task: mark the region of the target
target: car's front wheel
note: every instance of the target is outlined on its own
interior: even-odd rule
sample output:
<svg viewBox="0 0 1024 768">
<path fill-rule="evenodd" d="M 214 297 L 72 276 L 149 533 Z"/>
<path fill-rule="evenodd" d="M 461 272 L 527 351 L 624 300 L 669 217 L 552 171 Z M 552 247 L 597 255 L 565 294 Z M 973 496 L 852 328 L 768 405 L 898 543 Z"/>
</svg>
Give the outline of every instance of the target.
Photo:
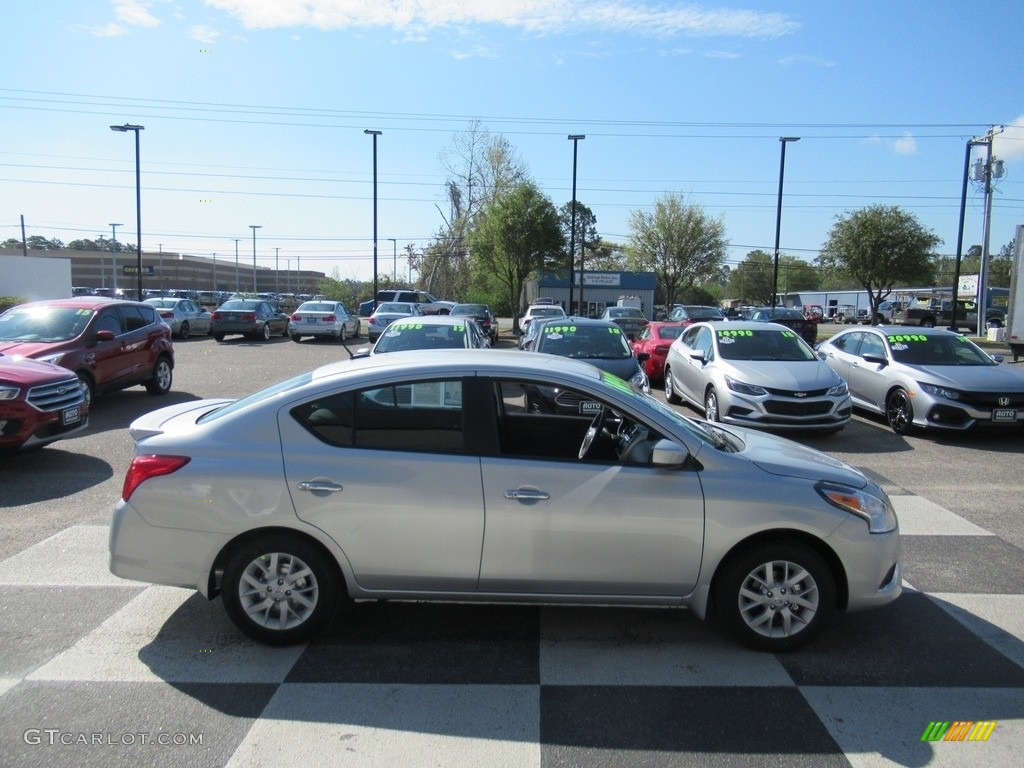
<svg viewBox="0 0 1024 768">
<path fill-rule="evenodd" d="M 145 384 L 147 391 L 153 395 L 163 395 L 168 393 L 171 389 L 173 377 L 173 369 L 170 361 L 166 355 L 160 355 L 155 363 L 151 377 Z"/>
<path fill-rule="evenodd" d="M 229 557 L 224 572 L 222 598 L 229 617 L 241 631 L 258 641 L 273 645 L 285 645 L 304 642 L 319 632 L 330 619 L 338 606 L 341 580 L 335 565 L 318 546 L 298 536 L 286 534 L 265 534 L 247 541 Z"/>
<path fill-rule="evenodd" d="M 714 598 L 717 617 L 738 641 L 751 648 L 772 652 L 789 651 L 806 643 L 829 621 L 835 610 L 836 592 L 833 574 L 823 558 L 810 547 L 802 543 L 781 541 L 762 544 L 740 554 L 725 564 L 716 582 Z"/>
<path fill-rule="evenodd" d="M 720 421 L 719 404 L 716 391 L 711 387 L 705 395 L 704 403 L 705 419 L 710 422 L 716 422 Z"/>
<path fill-rule="evenodd" d="M 910 397 L 906 390 L 898 388 L 889 395 L 886 405 L 886 418 L 891 429 L 896 433 L 902 435 L 907 435 L 912 432 L 914 415 Z"/>
<path fill-rule="evenodd" d="M 664 391 L 666 401 L 671 404 L 677 404 L 681 403 L 681 399 L 675 390 L 672 378 L 671 368 L 666 366 L 664 373 Z"/>
</svg>

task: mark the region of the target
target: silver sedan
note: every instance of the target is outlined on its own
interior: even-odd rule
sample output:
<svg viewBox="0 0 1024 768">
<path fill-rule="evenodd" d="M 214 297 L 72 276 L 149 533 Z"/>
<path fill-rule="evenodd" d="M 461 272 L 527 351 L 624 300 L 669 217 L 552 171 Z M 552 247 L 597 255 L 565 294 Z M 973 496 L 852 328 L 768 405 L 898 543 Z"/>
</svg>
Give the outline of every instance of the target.
<svg viewBox="0 0 1024 768">
<path fill-rule="evenodd" d="M 811 638 L 839 610 L 853 611 L 888 604 L 901 593 L 899 525 L 883 489 L 859 471 L 812 449 L 753 430 L 721 427 L 687 418 L 585 362 L 512 350 L 446 350 L 390 353 L 336 363 L 292 378 L 242 399 L 185 402 L 143 415 L 129 427 L 136 446 L 110 529 L 110 568 L 122 578 L 195 589 L 208 598 L 220 595 L 229 616 L 244 633 L 269 644 L 302 643 L 324 628 L 342 602 L 381 599 L 686 606 L 702 617 L 710 613 L 741 642 L 770 652 L 795 648 Z"/>
<path fill-rule="evenodd" d="M 753 427 L 775 429 L 834 432 L 843 428 L 851 419 L 852 405 L 846 382 L 829 368 L 810 346 L 793 331 L 782 325 L 758 322 L 723 322 L 691 324 L 670 346 L 665 363 L 665 398 L 670 403 L 687 402 L 702 412 L 708 420 Z"/>
<path fill-rule="evenodd" d="M 906 434 L 917 428 L 948 430 L 966 430 L 978 427 L 1024 427 L 1024 371 L 996 360 L 967 338 L 944 329 L 891 326 L 875 326 L 843 331 L 817 346 L 830 366 L 848 382 L 855 406 L 885 416 L 891 429 L 899 434 Z"/>
<path fill-rule="evenodd" d="M 349 312 L 343 303 L 332 301 L 309 301 L 301 304 L 290 317 L 288 332 L 291 339 L 297 343 L 305 336 L 316 338 L 325 337 L 344 342 L 349 338 L 359 338 L 361 325 L 359 317 Z"/>
<path fill-rule="evenodd" d="M 184 339 L 192 335 L 208 335 L 211 330 L 211 314 L 205 310 L 195 301 L 185 298 L 151 298 L 144 302 L 153 305 L 164 322 L 171 327 L 172 335 Z"/>
</svg>

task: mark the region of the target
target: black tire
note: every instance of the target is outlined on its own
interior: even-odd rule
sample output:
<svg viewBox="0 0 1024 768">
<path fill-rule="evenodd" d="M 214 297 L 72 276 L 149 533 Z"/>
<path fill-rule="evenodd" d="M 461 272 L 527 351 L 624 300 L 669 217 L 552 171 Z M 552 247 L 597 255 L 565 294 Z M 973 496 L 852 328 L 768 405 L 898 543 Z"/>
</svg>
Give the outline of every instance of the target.
<svg viewBox="0 0 1024 768">
<path fill-rule="evenodd" d="M 213 333 L 214 340 L 217 342 L 223 342 L 225 337 L 225 334 L 221 333 Z"/>
<path fill-rule="evenodd" d="M 927 317 L 921 320 L 920 326 L 926 328 L 933 328 L 935 325 L 935 321 L 933 318 Z"/>
<path fill-rule="evenodd" d="M 95 388 L 92 378 L 87 374 L 78 371 L 77 376 L 84 393 L 86 405 L 91 407 L 91 405 L 95 395 Z"/>
<path fill-rule="evenodd" d="M 154 365 L 151 377 L 146 383 L 145 386 L 149 394 L 154 395 L 165 395 L 170 391 L 173 379 L 173 368 L 169 358 L 165 355 L 160 355 Z"/>
<path fill-rule="evenodd" d="M 260 642 L 277 646 L 305 642 L 319 632 L 331 618 L 338 607 L 342 580 L 335 564 L 318 546 L 299 536 L 285 533 L 260 535 L 246 542 L 232 553 L 226 563 L 223 579 L 222 597 L 228 617 L 243 633 Z M 289 575 L 294 570 L 298 571 L 299 579 L 290 582 Z"/>
<path fill-rule="evenodd" d="M 339 335 L 339 342 L 344 343 L 347 339 L 347 333 L 345 324 L 343 322 Z"/>
<path fill-rule="evenodd" d="M 181 324 L 179 331 L 179 338 L 184 339 L 189 339 L 189 323 L 186 321 Z"/>
<path fill-rule="evenodd" d="M 836 592 L 834 576 L 823 558 L 809 546 L 799 542 L 780 541 L 762 544 L 735 556 L 724 564 L 715 580 L 714 605 L 717 619 L 739 642 L 753 649 L 774 652 L 790 651 L 805 644 L 830 621 L 836 609 Z"/>
<path fill-rule="evenodd" d="M 704 411 L 705 419 L 710 422 L 720 422 L 721 418 L 717 394 L 714 388 L 709 388 L 704 397 Z"/>
<path fill-rule="evenodd" d="M 291 334 L 290 337 L 292 341 L 297 343 L 301 341 L 301 336 L 297 334 Z"/>
<path fill-rule="evenodd" d="M 680 404 L 682 401 L 680 397 L 675 391 L 672 383 L 670 367 L 666 366 L 664 372 L 664 390 L 666 402 L 670 404 Z"/>
<path fill-rule="evenodd" d="M 269 323 L 264 323 L 258 337 L 264 341 L 269 341 L 271 337 L 271 329 Z"/>
<path fill-rule="evenodd" d="M 890 393 L 886 401 L 886 418 L 890 427 L 897 435 L 910 435 L 913 431 L 913 406 L 909 394 L 903 388 L 897 388 Z"/>
</svg>

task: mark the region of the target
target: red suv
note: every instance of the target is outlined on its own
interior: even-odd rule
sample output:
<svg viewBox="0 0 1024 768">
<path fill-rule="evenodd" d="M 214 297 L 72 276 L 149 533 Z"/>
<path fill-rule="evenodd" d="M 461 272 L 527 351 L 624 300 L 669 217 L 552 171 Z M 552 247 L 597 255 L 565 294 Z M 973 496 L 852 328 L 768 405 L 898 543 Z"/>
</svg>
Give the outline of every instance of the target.
<svg viewBox="0 0 1024 768">
<path fill-rule="evenodd" d="M 153 395 L 166 394 L 171 388 L 174 359 L 170 328 L 161 319 L 151 304 L 97 297 L 76 297 L 65 299 L 33 302 L 19 305 L 0 315 L 0 352 L 55 363 L 74 372 L 83 384 L 88 403 L 95 394 L 141 384 Z"/>
<path fill-rule="evenodd" d="M 14 358 L 0 354 L 0 451 L 6 452 L 39 447 L 81 431 L 88 425 L 88 404 L 85 400 L 85 391 L 75 375 L 60 366 L 23 358 Z"/>
</svg>

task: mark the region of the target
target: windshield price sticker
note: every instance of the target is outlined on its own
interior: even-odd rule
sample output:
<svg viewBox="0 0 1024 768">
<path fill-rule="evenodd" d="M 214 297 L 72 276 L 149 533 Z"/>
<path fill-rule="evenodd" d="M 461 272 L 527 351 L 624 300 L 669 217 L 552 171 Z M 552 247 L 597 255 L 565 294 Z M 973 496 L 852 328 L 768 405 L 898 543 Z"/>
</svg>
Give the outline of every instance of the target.
<svg viewBox="0 0 1024 768">
<path fill-rule="evenodd" d="M 720 339 L 730 339 L 738 337 L 754 337 L 754 332 L 750 330 L 718 330 L 717 334 Z"/>
<path fill-rule="evenodd" d="M 905 342 L 927 342 L 929 338 L 927 335 L 919 334 L 900 334 L 898 335 L 890 335 L 887 337 L 890 344 Z"/>
<path fill-rule="evenodd" d="M 554 338 L 559 338 L 563 334 L 567 333 L 572 334 L 576 333 L 578 327 L 574 326 L 547 326 L 543 329 L 543 333 L 547 335 L 554 334 L 559 334 Z"/>
</svg>

